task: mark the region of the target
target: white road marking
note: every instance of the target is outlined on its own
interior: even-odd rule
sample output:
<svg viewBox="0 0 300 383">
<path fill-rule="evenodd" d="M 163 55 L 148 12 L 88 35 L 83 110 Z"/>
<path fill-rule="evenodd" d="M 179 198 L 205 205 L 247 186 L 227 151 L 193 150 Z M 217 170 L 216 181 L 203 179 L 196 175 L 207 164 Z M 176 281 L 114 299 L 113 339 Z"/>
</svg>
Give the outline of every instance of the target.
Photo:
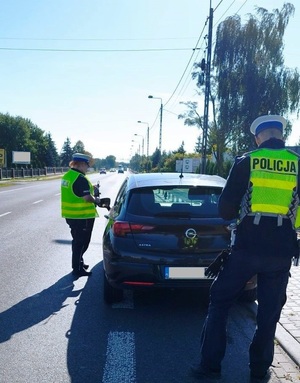
<svg viewBox="0 0 300 383">
<path fill-rule="evenodd" d="M 136 383 L 136 370 L 135 347 L 135 338 L 133 332 L 110 332 L 108 336 L 108 340 L 106 358 L 102 383 Z"/>
<path fill-rule="evenodd" d="M 11 212 L 7 212 L 2 214 L 1 213 L 0 217 L 7 216 L 5 215 L 11 214 Z"/>
<path fill-rule="evenodd" d="M 10 193 L 15 191 L 19 192 L 18 191 L 25 189 L 36 187 L 37 186 L 26 186 L 24 187 L 19 187 L 15 189 L 11 189 L 11 188 L 8 190 L 2 190 L 1 189 L 0 194 L 5 193 Z"/>
<path fill-rule="evenodd" d="M 43 200 L 39 200 L 32 203 L 33 204 L 37 204 L 41 202 L 43 202 Z"/>
</svg>

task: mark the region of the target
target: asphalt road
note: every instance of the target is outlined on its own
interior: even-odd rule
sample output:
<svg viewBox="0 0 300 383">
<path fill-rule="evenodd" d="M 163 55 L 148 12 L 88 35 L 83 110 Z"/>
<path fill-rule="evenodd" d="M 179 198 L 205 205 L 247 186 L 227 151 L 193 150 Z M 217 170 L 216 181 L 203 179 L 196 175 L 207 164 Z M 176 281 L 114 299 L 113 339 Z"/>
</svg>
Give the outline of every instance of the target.
<svg viewBox="0 0 300 383">
<path fill-rule="evenodd" d="M 0 241 L 1 245 L 0 312 L 0 383 L 182 383 L 192 383 L 196 381 L 188 375 L 190 365 L 197 360 L 201 329 L 206 313 L 206 305 L 199 291 L 167 291 L 163 292 L 127 294 L 123 304 L 107 305 L 102 300 L 102 255 L 101 246 L 106 210 L 99 208 L 100 217 L 96 221 L 91 243 L 85 259 L 94 273 L 91 277 L 73 280 L 71 273 L 71 258 L 70 254 L 71 238 L 68 227 L 60 215 L 60 179 L 45 181 L 20 182 L 0 189 Z M 236 305 L 232 310 L 228 325 L 228 346 L 224 363 L 222 383 L 248 383 L 248 347 L 256 324 L 252 313 L 244 305 Z M 114 198 L 121 182 L 126 175 L 111 173 L 104 175 L 90 175 L 93 184 L 100 180 L 101 196 Z M 269 382 L 278 382 L 275 376 Z"/>
</svg>

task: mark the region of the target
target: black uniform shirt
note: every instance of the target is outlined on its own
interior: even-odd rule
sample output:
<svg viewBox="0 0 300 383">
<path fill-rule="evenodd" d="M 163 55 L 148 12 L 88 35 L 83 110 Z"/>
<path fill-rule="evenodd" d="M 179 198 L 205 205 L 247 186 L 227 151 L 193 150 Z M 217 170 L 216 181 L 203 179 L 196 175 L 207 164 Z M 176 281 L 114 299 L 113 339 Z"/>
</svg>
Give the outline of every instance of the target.
<svg viewBox="0 0 300 383">
<path fill-rule="evenodd" d="M 81 197 L 85 196 L 86 195 L 90 195 L 90 187 L 88 181 L 83 173 L 76 169 L 71 169 L 78 172 L 79 173 L 80 173 L 79 177 L 77 178 L 73 185 L 73 191 L 76 196 Z"/>
</svg>

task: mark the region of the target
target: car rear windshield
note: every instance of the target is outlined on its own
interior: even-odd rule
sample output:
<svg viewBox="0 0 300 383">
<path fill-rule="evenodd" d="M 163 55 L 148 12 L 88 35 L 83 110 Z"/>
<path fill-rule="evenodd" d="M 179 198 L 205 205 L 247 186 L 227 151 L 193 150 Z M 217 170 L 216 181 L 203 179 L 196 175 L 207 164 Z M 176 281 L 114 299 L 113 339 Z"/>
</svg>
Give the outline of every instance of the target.
<svg viewBox="0 0 300 383">
<path fill-rule="evenodd" d="M 190 217 L 194 218 L 201 217 L 218 217 L 218 199 L 222 190 L 220 187 L 200 186 L 191 186 L 171 187 L 140 188 L 134 189 L 129 196 L 128 213 L 141 216 L 168 217 Z"/>
</svg>

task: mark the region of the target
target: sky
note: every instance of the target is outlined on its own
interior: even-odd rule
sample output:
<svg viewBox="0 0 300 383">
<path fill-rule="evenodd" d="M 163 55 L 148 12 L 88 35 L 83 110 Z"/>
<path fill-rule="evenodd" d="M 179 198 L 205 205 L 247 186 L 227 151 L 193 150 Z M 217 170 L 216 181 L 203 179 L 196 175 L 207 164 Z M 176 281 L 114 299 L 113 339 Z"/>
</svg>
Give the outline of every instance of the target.
<svg viewBox="0 0 300 383">
<path fill-rule="evenodd" d="M 68 137 L 73 147 L 79 139 L 83 142 L 86 150 L 96 159 L 114 155 L 118 161 L 128 161 L 134 153 L 147 154 L 147 129 L 149 125 L 149 152 L 150 156 L 159 146 L 160 128 L 160 106 L 163 105 L 161 137 L 161 150 L 177 150 L 183 142 L 186 152 L 193 152 L 200 132 L 196 127 L 188 127 L 177 117 L 188 109 L 181 102 L 198 101 L 200 115 L 204 110 L 204 98 L 198 95 L 195 81 L 190 78 L 194 62 L 200 62 L 206 55 L 209 10 L 213 8 L 213 37 L 215 35 L 217 24 L 228 17 L 238 13 L 245 21 L 249 13 L 254 14 L 256 5 L 270 10 L 282 8 L 284 1 L 278 0 L 76 0 L 11 0 L 0 2 L 0 112 L 29 119 L 46 133 L 50 133 L 59 153 Z M 284 55 L 286 67 L 300 68 L 300 53 L 298 39 L 300 20 L 300 6 L 293 0 L 296 10 L 286 30 Z M 294 146 L 300 137 L 300 123 L 294 118 L 293 123 L 293 132 L 287 143 Z"/>
</svg>

